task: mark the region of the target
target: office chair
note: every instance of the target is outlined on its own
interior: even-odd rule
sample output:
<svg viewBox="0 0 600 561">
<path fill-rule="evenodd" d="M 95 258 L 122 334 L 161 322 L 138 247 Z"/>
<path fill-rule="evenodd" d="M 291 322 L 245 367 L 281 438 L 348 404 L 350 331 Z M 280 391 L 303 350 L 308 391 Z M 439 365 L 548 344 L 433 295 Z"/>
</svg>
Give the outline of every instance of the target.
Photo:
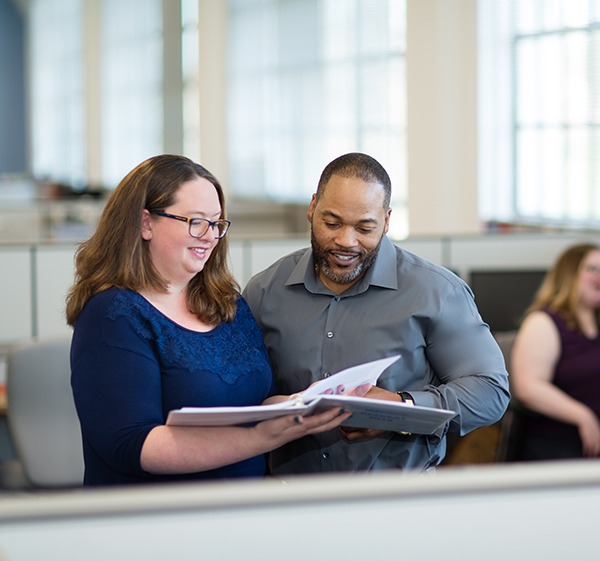
<svg viewBox="0 0 600 561">
<path fill-rule="evenodd" d="M 507 410 L 500 422 L 501 430 L 498 457 L 498 462 L 511 462 L 518 461 L 521 455 L 523 422 L 528 416 L 537 415 L 528 409 L 523 405 L 513 396 L 510 401 Z M 507 368 L 510 372 L 512 350 L 517 333 L 517 330 L 512 331 L 500 332 L 493 334 L 504 356 Z"/>
<path fill-rule="evenodd" d="M 6 378 L 7 386 L 7 421 L 15 449 L 25 475 L 33 487 L 54 488 L 76 487 L 82 484 L 84 467 L 80 428 L 70 385 L 70 367 L 69 358 L 71 335 L 64 337 L 32 341 L 13 348 L 8 355 Z"/>
</svg>

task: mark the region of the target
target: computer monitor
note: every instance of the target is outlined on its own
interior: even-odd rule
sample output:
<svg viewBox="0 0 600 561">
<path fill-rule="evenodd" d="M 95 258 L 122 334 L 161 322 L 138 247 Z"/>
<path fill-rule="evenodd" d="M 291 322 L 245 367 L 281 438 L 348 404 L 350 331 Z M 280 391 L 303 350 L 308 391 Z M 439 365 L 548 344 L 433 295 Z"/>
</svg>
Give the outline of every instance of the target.
<svg viewBox="0 0 600 561">
<path fill-rule="evenodd" d="M 469 283 L 475 296 L 476 303 L 483 318 L 493 332 L 508 331 L 517 329 L 524 312 L 530 304 L 546 273 L 545 270 L 474 270 L 470 272 Z"/>
</svg>

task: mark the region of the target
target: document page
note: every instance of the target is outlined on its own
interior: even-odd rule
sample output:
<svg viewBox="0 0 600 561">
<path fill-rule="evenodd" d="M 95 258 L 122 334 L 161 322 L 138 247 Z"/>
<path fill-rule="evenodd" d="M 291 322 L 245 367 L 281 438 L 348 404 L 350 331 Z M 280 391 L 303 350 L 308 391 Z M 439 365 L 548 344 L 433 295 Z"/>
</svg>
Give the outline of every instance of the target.
<svg viewBox="0 0 600 561">
<path fill-rule="evenodd" d="M 331 376 L 313 384 L 299 395 L 303 402 L 308 403 L 317 396 L 324 394 L 342 394 L 347 393 L 356 388 L 366 384 L 375 385 L 381 373 L 400 358 L 400 354 L 390 357 L 373 361 L 345 369 Z"/>
</svg>

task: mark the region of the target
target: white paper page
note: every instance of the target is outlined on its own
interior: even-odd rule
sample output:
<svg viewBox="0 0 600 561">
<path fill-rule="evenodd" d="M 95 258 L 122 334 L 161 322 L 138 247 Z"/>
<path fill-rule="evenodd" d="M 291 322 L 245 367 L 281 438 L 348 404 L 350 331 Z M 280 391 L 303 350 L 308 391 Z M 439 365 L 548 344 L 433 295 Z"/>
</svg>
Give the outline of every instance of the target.
<svg viewBox="0 0 600 561">
<path fill-rule="evenodd" d="M 305 405 L 299 405 L 292 401 L 278 403 L 268 405 L 246 406 L 201 407 L 186 407 L 171 411 L 167 419 L 167 425 L 197 426 L 225 426 L 252 423 L 285 415 L 297 414 L 304 415 L 309 406 Z"/>
<path fill-rule="evenodd" d="M 204 411 L 233 412 L 239 411 L 241 409 L 248 411 L 270 411 L 268 410 L 280 411 L 283 409 L 292 409 L 300 407 L 297 402 L 290 400 L 270 404 L 250 406 L 222 406 L 200 407 L 184 407 L 177 410 L 186 413 L 201 411 Z"/>
<path fill-rule="evenodd" d="M 346 393 L 359 386 L 365 384 L 375 385 L 379 377 L 388 367 L 399 359 L 400 355 L 394 356 L 365 363 L 343 370 L 312 385 L 299 395 L 306 404 L 319 395 L 329 393 L 335 394 Z M 343 387 L 342 393 L 338 388 Z"/>
</svg>

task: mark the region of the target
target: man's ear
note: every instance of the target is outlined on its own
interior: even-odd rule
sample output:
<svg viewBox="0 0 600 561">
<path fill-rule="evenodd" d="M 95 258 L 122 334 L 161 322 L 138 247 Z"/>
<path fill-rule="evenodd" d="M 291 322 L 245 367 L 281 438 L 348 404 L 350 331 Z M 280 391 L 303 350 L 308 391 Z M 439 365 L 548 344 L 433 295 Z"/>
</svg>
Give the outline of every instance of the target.
<svg viewBox="0 0 600 561">
<path fill-rule="evenodd" d="M 312 197 L 307 213 L 307 219 L 311 224 L 316 204 L 316 194 L 313 194 Z"/>
<path fill-rule="evenodd" d="M 141 235 L 144 240 L 149 241 L 152 237 L 152 225 L 149 212 L 146 208 L 142 212 L 142 216 Z"/>
<path fill-rule="evenodd" d="M 391 214 L 392 213 L 392 209 L 391 207 L 387 210 L 386 214 L 384 228 L 384 234 L 387 234 L 389 230 L 389 226 Z"/>
</svg>

